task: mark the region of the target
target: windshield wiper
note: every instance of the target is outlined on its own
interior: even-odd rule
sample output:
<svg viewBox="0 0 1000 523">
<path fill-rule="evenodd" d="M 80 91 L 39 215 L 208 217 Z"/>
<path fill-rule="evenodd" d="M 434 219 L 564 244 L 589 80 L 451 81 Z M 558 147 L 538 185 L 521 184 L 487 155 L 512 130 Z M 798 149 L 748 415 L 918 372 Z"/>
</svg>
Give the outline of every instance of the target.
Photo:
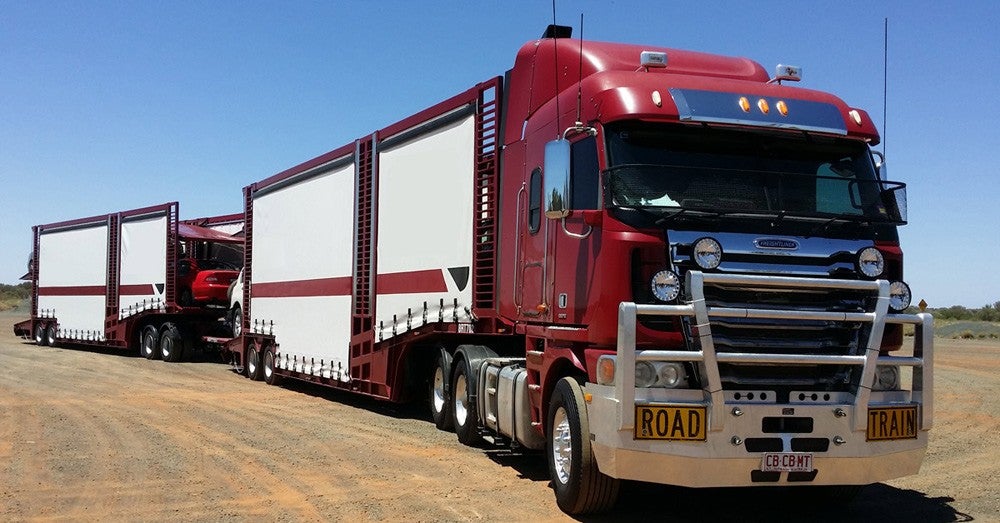
<svg viewBox="0 0 1000 523">
<path fill-rule="evenodd" d="M 831 217 L 813 228 L 806 236 L 808 238 L 824 232 L 833 224 L 837 222 L 850 223 L 860 227 L 866 227 L 870 225 L 870 220 L 861 215 L 847 213 L 843 213 Z"/>
</svg>

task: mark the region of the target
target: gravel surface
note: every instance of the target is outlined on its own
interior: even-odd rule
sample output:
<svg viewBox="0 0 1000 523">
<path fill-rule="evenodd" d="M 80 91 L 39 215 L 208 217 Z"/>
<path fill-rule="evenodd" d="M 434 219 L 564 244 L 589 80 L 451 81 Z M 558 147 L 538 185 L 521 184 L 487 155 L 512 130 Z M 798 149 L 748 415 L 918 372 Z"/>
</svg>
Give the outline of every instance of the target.
<svg viewBox="0 0 1000 523">
<path fill-rule="evenodd" d="M 39 347 L 14 337 L 10 326 L 25 315 L 0 312 L 0 521 L 81 521 L 86 520 L 245 521 L 405 520 L 410 521 L 523 520 L 537 521 L 570 520 L 554 504 L 543 456 L 461 446 L 453 434 L 437 431 L 420 406 L 397 406 L 289 380 L 280 388 L 249 381 L 206 355 L 191 363 L 170 364 L 109 350 Z M 919 475 L 868 487 L 849 508 L 790 503 L 788 493 L 720 489 L 696 490 L 629 483 L 616 512 L 592 520 L 811 520 L 1000 521 L 1000 446 L 1000 343 L 938 339 L 936 374 L 936 421 L 927 458 Z"/>
</svg>

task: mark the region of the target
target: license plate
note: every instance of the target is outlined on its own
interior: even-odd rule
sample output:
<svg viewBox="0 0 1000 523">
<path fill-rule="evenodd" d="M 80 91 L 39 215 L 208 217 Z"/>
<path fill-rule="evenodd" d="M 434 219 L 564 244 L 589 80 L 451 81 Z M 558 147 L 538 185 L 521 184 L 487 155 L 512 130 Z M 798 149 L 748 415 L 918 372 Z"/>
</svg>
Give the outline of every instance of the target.
<svg viewBox="0 0 1000 523">
<path fill-rule="evenodd" d="M 707 437 L 707 419 L 705 407 L 651 406 L 635 406 L 634 439 L 641 440 L 701 441 L 705 441 Z"/>
<path fill-rule="evenodd" d="M 761 471 L 776 472 L 811 472 L 813 469 L 813 454 L 796 452 L 780 453 L 765 453 L 762 460 L 761 467 Z"/>
<path fill-rule="evenodd" d="M 866 439 L 870 441 L 905 439 L 915 439 L 917 435 L 917 406 L 912 406 L 901 407 L 869 408 L 867 424 Z"/>
</svg>

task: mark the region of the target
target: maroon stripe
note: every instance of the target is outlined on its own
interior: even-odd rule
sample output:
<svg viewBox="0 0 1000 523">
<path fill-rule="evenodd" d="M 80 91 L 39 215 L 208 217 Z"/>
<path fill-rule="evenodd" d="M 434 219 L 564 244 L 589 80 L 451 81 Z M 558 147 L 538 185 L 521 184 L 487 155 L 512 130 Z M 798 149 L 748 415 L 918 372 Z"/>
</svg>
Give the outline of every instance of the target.
<svg viewBox="0 0 1000 523">
<path fill-rule="evenodd" d="M 381 274 L 377 278 L 377 284 L 378 294 L 405 294 L 447 292 L 447 285 L 440 269 Z"/>
<path fill-rule="evenodd" d="M 96 286 L 63 286 L 39 287 L 38 294 L 42 296 L 104 296 L 106 288 L 104 285 Z"/>
<path fill-rule="evenodd" d="M 307 280 L 261 283 L 252 283 L 252 296 L 256 298 L 295 297 L 342 296 L 351 296 L 352 277 L 338 277 Z"/>
<path fill-rule="evenodd" d="M 129 296 L 148 295 L 155 294 L 155 287 L 151 284 L 133 284 L 131 285 L 121 285 L 119 289 L 119 294 Z"/>
</svg>

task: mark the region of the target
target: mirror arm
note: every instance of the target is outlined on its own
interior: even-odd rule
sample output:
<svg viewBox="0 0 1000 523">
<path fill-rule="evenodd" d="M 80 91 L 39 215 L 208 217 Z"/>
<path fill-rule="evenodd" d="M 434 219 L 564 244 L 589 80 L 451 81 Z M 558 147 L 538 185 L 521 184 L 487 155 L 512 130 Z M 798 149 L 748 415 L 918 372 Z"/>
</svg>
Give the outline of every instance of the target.
<svg viewBox="0 0 1000 523">
<path fill-rule="evenodd" d="M 561 219 L 563 231 L 569 236 L 574 238 L 583 239 L 587 238 L 593 232 L 593 228 L 590 224 L 585 224 L 587 228 L 585 232 L 581 233 L 575 233 L 568 230 L 566 226 L 566 218 L 565 216 Z"/>
</svg>

